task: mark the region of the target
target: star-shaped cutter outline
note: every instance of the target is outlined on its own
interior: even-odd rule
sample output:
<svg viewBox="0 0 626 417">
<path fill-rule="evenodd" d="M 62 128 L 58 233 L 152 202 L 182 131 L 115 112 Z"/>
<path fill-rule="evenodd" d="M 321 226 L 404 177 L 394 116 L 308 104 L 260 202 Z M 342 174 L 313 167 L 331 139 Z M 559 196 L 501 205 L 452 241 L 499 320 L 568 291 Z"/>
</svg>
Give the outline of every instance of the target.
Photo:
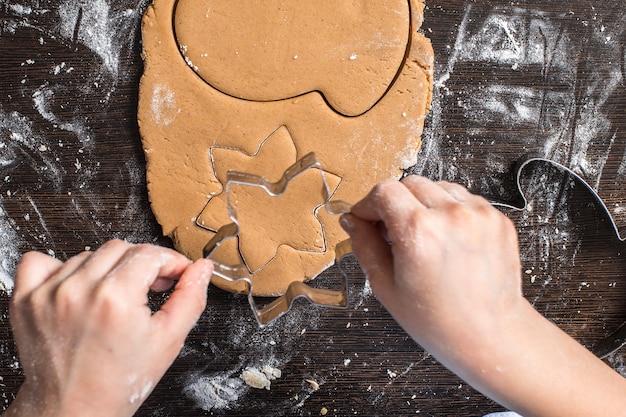
<svg viewBox="0 0 626 417">
<path fill-rule="evenodd" d="M 238 148 L 219 146 L 210 146 L 211 167 L 214 175 L 222 185 L 222 189 L 219 193 L 211 194 L 209 200 L 195 220 L 195 224 L 200 228 L 216 233 L 227 220 L 218 221 L 210 220 L 208 226 L 203 218 L 205 212 L 211 205 L 215 199 L 222 199 L 227 216 L 229 212 L 229 199 L 231 194 L 226 192 L 226 183 L 228 172 L 233 171 L 251 173 L 255 170 L 239 169 L 231 169 L 222 174 L 218 173 L 218 158 L 213 154 L 216 150 L 233 152 L 254 159 L 260 158 L 263 153 L 267 156 L 268 148 L 284 150 L 283 146 L 289 146 L 293 154 L 293 161 L 297 161 L 297 148 L 292 135 L 288 126 L 282 124 L 263 139 L 253 153 L 249 154 Z M 318 212 L 325 204 L 316 204 L 313 214 L 322 236 L 322 248 L 312 248 L 298 247 L 285 242 L 276 245 L 273 255 L 260 266 L 254 267 L 248 262 L 240 241 L 239 246 L 239 255 L 243 262 L 253 274 L 258 272 L 276 258 L 278 247 L 285 245 L 300 252 L 311 253 L 324 253 L 329 249 L 325 237 L 326 227 L 319 218 Z M 342 182 L 342 178 L 323 170 L 328 189 L 331 196 L 335 193 Z M 338 185 L 333 184 L 332 177 L 337 177 Z M 289 166 L 293 165 L 297 162 L 291 162 Z M 283 172 L 289 168 L 283 168 Z M 254 174 L 263 177 L 264 175 Z"/>
<path fill-rule="evenodd" d="M 260 327 L 264 327 L 287 313 L 296 299 L 304 298 L 314 305 L 337 308 L 347 308 L 348 276 L 341 266 L 344 259 L 353 252 L 349 239 L 338 243 L 335 247 L 335 263 L 338 267 L 342 276 L 342 288 L 338 290 L 321 289 L 312 287 L 303 282 L 297 281 L 291 283 L 284 294 L 278 297 L 264 307 L 259 307 L 254 298 L 252 279 L 253 275 L 245 264 L 229 265 L 213 260 L 214 269 L 213 274 L 229 282 L 244 282 L 247 287 L 247 296 L 249 304 Z M 229 170 L 224 188 L 227 198 L 228 214 L 232 222 L 221 226 L 213 237 L 203 248 L 203 256 L 209 260 L 214 252 L 224 241 L 238 236 L 240 230 L 236 211 L 230 201 L 230 185 L 242 185 L 262 188 L 271 196 L 278 196 L 284 193 L 290 182 L 301 174 L 310 169 L 316 169 L 320 173 L 323 185 L 321 193 L 324 208 L 331 214 L 338 215 L 350 212 L 351 205 L 345 201 L 337 200 L 330 200 L 332 194 L 323 169 L 314 152 L 307 154 L 285 170 L 282 176 L 277 182 L 273 183 L 258 175 Z"/>
</svg>

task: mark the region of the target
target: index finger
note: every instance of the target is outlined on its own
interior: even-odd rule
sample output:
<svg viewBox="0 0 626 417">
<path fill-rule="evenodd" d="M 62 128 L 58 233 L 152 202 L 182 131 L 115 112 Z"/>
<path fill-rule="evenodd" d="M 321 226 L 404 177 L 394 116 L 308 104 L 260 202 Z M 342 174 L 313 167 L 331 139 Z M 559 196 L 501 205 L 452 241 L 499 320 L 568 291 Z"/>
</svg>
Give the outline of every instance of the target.
<svg viewBox="0 0 626 417">
<path fill-rule="evenodd" d="M 191 263 L 189 259 L 174 250 L 153 245 L 143 244 L 129 248 L 104 278 L 121 287 L 120 291 L 131 292 L 143 299 L 154 284 L 158 281 L 178 279 Z"/>
<path fill-rule="evenodd" d="M 37 252 L 29 252 L 23 255 L 16 268 L 13 293 L 12 297 L 14 302 L 30 293 L 42 284 L 60 268 L 63 266 L 63 262 L 48 255 Z"/>
<path fill-rule="evenodd" d="M 165 346 L 170 346 L 170 351 L 173 355 L 172 360 L 179 351 L 185 339 L 205 309 L 207 300 L 207 289 L 213 270 L 213 264 L 209 260 L 201 258 L 189 266 L 182 275 L 170 297 L 153 316 L 154 323 L 159 326 L 166 337 L 161 339 Z"/>
<path fill-rule="evenodd" d="M 351 209 L 351 213 L 361 219 L 372 222 L 383 222 L 392 241 L 397 241 L 397 237 L 403 235 L 406 227 L 409 223 L 409 219 L 414 219 L 416 210 L 427 209 L 411 192 L 405 185 L 398 181 L 385 181 L 376 185 L 365 198 L 355 204 Z"/>
</svg>

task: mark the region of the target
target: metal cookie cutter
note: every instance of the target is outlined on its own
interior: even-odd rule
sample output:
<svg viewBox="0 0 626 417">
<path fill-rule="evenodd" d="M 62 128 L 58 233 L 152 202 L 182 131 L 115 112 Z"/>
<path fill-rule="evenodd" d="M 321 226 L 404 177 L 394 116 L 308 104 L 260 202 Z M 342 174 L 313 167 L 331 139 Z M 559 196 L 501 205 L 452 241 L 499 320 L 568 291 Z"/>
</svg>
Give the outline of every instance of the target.
<svg viewBox="0 0 626 417">
<path fill-rule="evenodd" d="M 521 175 L 526 166 L 534 162 L 546 163 L 555 167 L 569 175 L 588 190 L 599 204 L 600 208 L 606 215 L 615 234 L 620 241 L 624 242 L 626 238 L 621 236 L 619 229 L 614 219 L 606 205 L 595 189 L 571 169 L 559 163 L 546 158 L 532 155 L 528 155 L 517 165 L 516 176 L 516 182 L 519 194 L 522 198 L 522 203 L 521 207 L 500 203 L 492 203 L 492 205 L 517 210 L 523 210 L 529 205 L 521 185 Z M 591 349 L 594 354 L 600 358 L 604 358 L 626 345 L 626 321 L 619 328 L 604 338 L 598 341 Z"/>
<path fill-rule="evenodd" d="M 296 299 L 304 298 L 315 305 L 339 308 L 347 308 L 348 276 L 341 266 L 344 258 L 351 254 L 352 250 L 349 239 L 337 244 L 335 248 L 335 263 L 338 267 L 342 275 L 342 286 L 340 290 L 318 289 L 298 281 L 291 282 L 284 295 L 278 297 L 264 307 L 260 307 L 254 300 L 252 279 L 253 275 L 245 264 L 229 265 L 213 260 L 214 268 L 214 274 L 229 282 L 244 282 L 247 287 L 247 296 L 249 304 L 260 327 L 265 326 L 282 316 L 289 310 Z M 306 155 L 288 168 L 277 182 L 273 183 L 260 176 L 251 174 L 232 171 L 228 171 L 225 187 L 228 204 L 228 213 L 232 222 L 221 227 L 203 249 L 203 256 L 208 259 L 225 240 L 238 236 L 240 230 L 236 211 L 230 201 L 230 187 L 235 184 L 262 188 L 271 196 L 278 196 L 284 193 L 291 180 L 309 169 L 317 169 L 320 173 L 323 184 L 321 195 L 324 207 L 328 213 L 338 215 L 350 212 L 350 206 L 347 202 L 336 200 L 331 200 L 331 191 L 320 163 L 317 159 L 315 154 L 311 152 Z"/>
</svg>

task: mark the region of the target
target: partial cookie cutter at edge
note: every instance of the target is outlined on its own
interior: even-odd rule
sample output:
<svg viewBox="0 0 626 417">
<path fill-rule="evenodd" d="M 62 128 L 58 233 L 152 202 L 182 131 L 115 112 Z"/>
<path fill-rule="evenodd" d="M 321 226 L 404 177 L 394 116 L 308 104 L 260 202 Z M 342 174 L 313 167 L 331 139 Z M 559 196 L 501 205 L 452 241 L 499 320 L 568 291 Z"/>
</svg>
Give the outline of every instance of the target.
<svg viewBox="0 0 626 417">
<path fill-rule="evenodd" d="M 295 281 L 290 284 L 284 294 L 280 296 L 261 309 L 254 300 L 252 279 L 253 275 L 245 264 L 229 265 L 213 260 L 214 269 L 213 274 L 229 282 L 244 282 L 247 286 L 247 296 L 249 304 L 260 327 L 264 327 L 288 312 L 296 299 L 304 298 L 315 305 L 338 308 L 347 308 L 348 276 L 341 266 L 343 259 L 352 253 L 351 245 L 349 240 L 345 240 L 335 245 L 335 263 L 338 267 L 342 275 L 342 288 L 338 290 L 319 289 L 311 287 L 303 282 Z M 278 196 L 284 193 L 290 181 L 309 169 L 319 169 L 323 184 L 322 190 L 323 204 L 328 213 L 338 215 L 350 212 L 350 205 L 346 202 L 338 200 L 330 200 L 331 192 L 322 167 L 316 157 L 315 153 L 311 152 L 297 161 L 285 171 L 281 179 L 274 183 L 269 182 L 263 177 L 251 174 L 232 171 L 228 171 L 225 190 L 228 201 L 228 210 L 229 216 L 233 222 L 220 227 L 217 232 L 203 249 L 203 256 L 210 259 L 211 255 L 225 240 L 236 237 L 239 233 L 239 226 L 236 212 L 230 201 L 230 185 L 235 184 L 263 188 L 270 196 Z"/>
<path fill-rule="evenodd" d="M 521 182 L 521 176 L 526 166 L 534 162 L 546 163 L 568 174 L 589 190 L 608 218 L 616 236 L 621 242 L 625 242 L 626 238 L 621 236 L 619 229 L 607 206 L 594 188 L 589 184 L 579 175 L 569 168 L 559 163 L 543 157 L 532 155 L 528 155 L 521 160 L 517 167 L 516 174 L 516 182 L 519 194 L 522 198 L 522 207 L 501 203 L 491 203 L 497 207 L 502 207 L 515 210 L 524 210 L 528 205 L 528 201 L 522 189 Z M 614 331 L 591 347 L 591 351 L 597 356 L 602 359 L 613 353 L 622 347 L 626 345 L 626 321 Z"/>
</svg>

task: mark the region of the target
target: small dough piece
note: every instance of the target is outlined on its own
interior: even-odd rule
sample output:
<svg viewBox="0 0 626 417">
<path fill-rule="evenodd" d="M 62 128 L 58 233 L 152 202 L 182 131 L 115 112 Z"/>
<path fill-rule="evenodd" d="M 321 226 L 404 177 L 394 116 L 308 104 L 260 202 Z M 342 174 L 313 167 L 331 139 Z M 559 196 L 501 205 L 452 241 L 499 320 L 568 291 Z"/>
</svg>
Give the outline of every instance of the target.
<svg viewBox="0 0 626 417">
<path fill-rule="evenodd" d="M 268 365 L 264 365 L 260 370 L 255 368 L 247 368 L 241 373 L 240 378 L 249 386 L 256 389 L 262 389 L 271 390 L 271 381 L 278 379 L 282 376 L 282 372 L 280 369 L 274 368 Z"/>
<path fill-rule="evenodd" d="M 226 171 L 230 169 L 260 175 L 274 182 L 286 168 L 311 151 L 315 153 L 329 179 L 334 198 L 355 203 L 379 181 L 396 177 L 416 162 L 425 116 L 431 104 L 433 53 L 429 40 L 418 32 L 423 16 L 423 0 L 400 0 L 336 2 L 325 1 L 277 0 L 256 3 L 221 0 L 155 0 L 144 15 L 142 26 L 144 66 L 139 92 L 138 120 L 146 157 L 148 189 L 153 213 L 178 250 L 192 258 L 202 257 L 202 249 L 222 224 L 230 223 L 224 191 Z M 239 195 L 243 203 L 234 205 L 242 221 L 240 238 L 225 241 L 212 256 L 223 263 L 245 263 L 256 272 L 252 279 L 255 295 L 271 296 L 282 294 L 291 282 L 312 279 L 334 262 L 334 247 L 347 237 L 339 226 L 337 217 L 315 207 L 323 195 L 313 172 L 291 182 L 286 193 L 274 201 L 254 192 Z M 243 291 L 245 286 L 214 278 L 213 283 L 230 291 Z"/>
</svg>

